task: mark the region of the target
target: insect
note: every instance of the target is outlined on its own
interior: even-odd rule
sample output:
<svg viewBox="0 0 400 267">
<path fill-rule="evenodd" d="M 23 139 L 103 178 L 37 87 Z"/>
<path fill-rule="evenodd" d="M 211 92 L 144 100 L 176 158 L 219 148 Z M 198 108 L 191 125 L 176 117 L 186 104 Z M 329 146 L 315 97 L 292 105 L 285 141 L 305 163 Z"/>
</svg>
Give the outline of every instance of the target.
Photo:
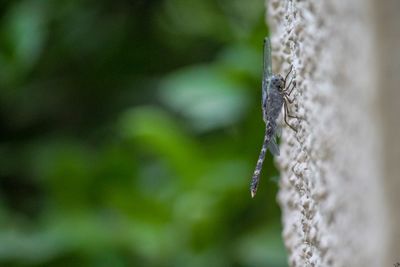
<svg viewBox="0 0 400 267">
<path fill-rule="evenodd" d="M 290 99 L 290 96 L 296 84 L 293 81 L 293 77 L 291 78 L 289 83 L 287 85 L 287 79 L 292 70 L 293 66 L 290 69 L 284 79 L 281 75 L 272 74 L 271 46 L 269 38 L 267 36 L 264 40 L 264 60 L 262 84 L 262 107 L 263 119 L 266 125 L 266 128 L 262 147 L 255 169 L 250 186 L 250 190 L 252 198 L 255 197 L 257 190 L 261 171 L 267 149 L 275 156 L 280 156 L 279 148 L 276 142 L 276 135 L 280 136 L 281 129 L 277 124 L 277 119 L 281 112 L 283 105 L 284 111 L 284 121 L 291 129 L 297 132 L 297 129 L 288 123 L 287 118 L 297 118 L 296 116 L 292 116 L 289 112 L 289 104 L 293 103 L 294 99 Z"/>
</svg>

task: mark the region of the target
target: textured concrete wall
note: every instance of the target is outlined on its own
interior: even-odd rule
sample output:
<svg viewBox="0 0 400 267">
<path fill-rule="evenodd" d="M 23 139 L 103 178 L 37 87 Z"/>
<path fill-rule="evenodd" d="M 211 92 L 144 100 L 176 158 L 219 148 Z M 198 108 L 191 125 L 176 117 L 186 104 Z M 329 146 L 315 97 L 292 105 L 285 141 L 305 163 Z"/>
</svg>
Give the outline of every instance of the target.
<svg viewBox="0 0 400 267">
<path fill-rule="evenodd" d="M 302 120 L 292 119 L 292 124 L 298 125 L 298 134 L 286 128 L 282 136 L 281 155 L 277 160 L 282 172 L 278 199 L 282 208 L 284 229 L 283 236 L 289 255 L 290 266 L 373 266 L 391 266 L 400 261 L 399 238 L 399 224 L 400 204 L 399 192 L 400 156 L 399 143 L 394 135 L 400 136 L 400 85 L 400 58 L 400 46 L 393 47 L 397 56 L 391 57 L 393 52 L 383 52 L 378 49 L 384 43 L 390 42 L 398 44 L 400 38 L 400 17 L 395 13 L 400 12 L 400 1 L 392 0 L 379 1 L 361 0 L 310 1 L 269 0 L 267 4 L 268 10 L 268 21 L 271 29 L 274 71 L 285 75 L 292 63 L 297 84 L 296 101 L 291 110 Z M 387 23 L 393 25 L 393 29 L 398 35 L 387 40 L 383 18 L 387 16 L 394 16 Z M 390 12 L 379 5 L 390 2 L 394 5 Z M 386 89 L 390 94 L 389 100 L 382 94 Z M 383 11 L 377 12 L 378 4 Z M 396 64 L 384 64 L 389 61 Z"/>
</svg>

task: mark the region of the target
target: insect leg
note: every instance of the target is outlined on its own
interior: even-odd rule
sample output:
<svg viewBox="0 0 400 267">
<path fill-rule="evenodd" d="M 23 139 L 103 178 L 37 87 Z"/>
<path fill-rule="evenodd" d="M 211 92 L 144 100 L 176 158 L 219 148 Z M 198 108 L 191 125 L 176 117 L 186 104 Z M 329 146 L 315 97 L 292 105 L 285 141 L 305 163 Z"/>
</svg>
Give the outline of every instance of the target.
<svg viewBox="0 0 400 267">
<path fill-rule="evenodd" d="M 284 97 L 284 105 L 287 111 L 287 116 L 291 118 L 301 119 L 299 117 L 291 115 L 289 112 L 288 104 L 286 102 L 287 100 L 290 104 L 291 103 L 287 97 Z"/>
<path fill-rule="evenodd" d="M 252 177 L 250 188 L 250 190 L 252 198 L 254 198 L 256 194 L 259 182 L 260 175 L 262 168 L 263 163 L 265 158 L 265 156 L 268 146 L 270 139 L 266 131 L 262 147 L 256 166 L 255 170 Z"/>
<path fill-rule="evenodd" d="M 292 84 L 292 82 L 294 78 L 292 76 L 291 79 L 288 85 L 284 87 L 286 88 L 282 91 L 284 92 L 287 92 Z"/>
<path fill-rule="evenodd" d="M 294 98 L 292 99 L 291 100 L 288 96 L 288 94 L 284 94 L 283 96 L 285 100 L 289 102 L 291 105 L 294 101 Z"/>
<path fill-rule="evenodd" d="M 283 92 L 288 95 L 292 95 L 291 94 L 294 89 L 296 85 L 296 81 L 295 80 L 292 84 L 293 79 L 294 78 L 292 78 L 289 84 Z M 289 90 L 290 86 L 292 86 L 292 88 L 291 88 L 289 93 L 286 92 Z"/>
<path fill-rule="evenodd" d="M 298 117 L 292 116 L 289 114 L 288 106 L 286 100 L 284 102 L 284 112 L 285 110 L 284 119 L 285 123 L 294 131 L 297 132 L 297 129 L 292 126 L 292 125 L 288 123 L 287 118 L 288 117 L 292 118 L 296 118 L 299 119 Z"/>
<path fill-rule="evenodd" d="M 284 88 L 286 88 L 286 82 L 289 75 L 292 71 L 293 67 L 293 66 L 292 64 L 289 71 L 286 75 L 284 81 Z"/>
</svg>

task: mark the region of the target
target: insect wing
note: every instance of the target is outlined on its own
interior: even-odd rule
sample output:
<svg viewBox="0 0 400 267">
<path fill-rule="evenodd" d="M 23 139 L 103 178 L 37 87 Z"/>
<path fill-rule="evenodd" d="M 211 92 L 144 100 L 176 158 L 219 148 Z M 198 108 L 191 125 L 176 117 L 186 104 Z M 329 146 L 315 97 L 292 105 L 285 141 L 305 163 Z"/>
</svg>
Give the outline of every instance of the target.
<svg viewBox="0 0 400 267">
<path fill-rule="evenodd" d="M 264 50 L 263 48 L 264 58 L 263 75 L 263 79 L 269 79 L 272 75 L 272 68 L 271 49 L 271 45 L 270 40 L 267 36 L 264 40 Z"/>
<path fill-rule="evenodd" d="M 268 146 L 269 149 L 271 153 L 275 156 L 279 156 L 280 154 L 279 146 L 278 146 L 276 141 L 276 137 L 274 134 L 274 136 L 271 140 Z"/>
<path fill-rule="evenodd" d="M 279 137 L 280 138 L 282 134 L 282 127 L 279 125 L 277 125 L 275 131 L 275 136 Z"/>
<path fill-rule="evenodd" d="M 271 45 L 270 40 L 267 36 L 264 40 L 264 47 L 263 51 L 264 55 L 263 70 L 263 79 L 262 83 L 263 87 L 263 90 L 268 91 L 269 83 L 270 79 L 272 75 L 272 66 L 271 49 Z"/>
<path fill-rule="evenodd" d="M 265 115 L 266 111 L 267 101 L 269 88 L 270 86 L 270 80 L 272 76 L 272 68 L 271 49 L 271 45 L 270 40 L 267 36 L 264 40 L 264 46 L 263 51 L 264 55 L 263 68 L 262 89 L 262 104 L 263 112 Z"/>
</svg>

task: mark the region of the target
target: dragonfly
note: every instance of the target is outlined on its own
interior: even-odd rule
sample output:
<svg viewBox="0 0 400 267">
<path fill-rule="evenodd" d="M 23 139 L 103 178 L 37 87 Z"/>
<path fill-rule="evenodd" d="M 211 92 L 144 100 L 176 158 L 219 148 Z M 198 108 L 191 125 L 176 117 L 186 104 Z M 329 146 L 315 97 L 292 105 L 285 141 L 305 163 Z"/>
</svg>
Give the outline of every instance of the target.
<svg viewBox="0 0 400 267">
<path fill-rule="evenodd" d="M 293 76 L 287 84 L 288 75 L 292 72 L 293 64 L 284 79 L 280 74 L 274 74 L 272 71 L 271 46 L 270 40 L 267 36 L 264 40 L 264 58 L 263 67 L 262 90 L 262 111 L 263 119 L 266 125 L 264 140 L 252 178 L 250 188 L 251 197 L 254 198 L 258 188 L 261 171 L 267 150 L 269 149 L 272 155 L 279 156 L 280 152 L 276 141 L 276 137 L 281 135 L 281 129 L 277 122 L 277 120 L 283 108 L 284 112 L 284 121 L 293 131 L 297 132 L 297 129 L 288 123 L 288 118 L 299 118 L 289 113 L 289 104 L 293 103 L 294 99 L 290 98 L 292 92 L 296 85 L 296 81 L 293 81 Z"/>
</svg>

